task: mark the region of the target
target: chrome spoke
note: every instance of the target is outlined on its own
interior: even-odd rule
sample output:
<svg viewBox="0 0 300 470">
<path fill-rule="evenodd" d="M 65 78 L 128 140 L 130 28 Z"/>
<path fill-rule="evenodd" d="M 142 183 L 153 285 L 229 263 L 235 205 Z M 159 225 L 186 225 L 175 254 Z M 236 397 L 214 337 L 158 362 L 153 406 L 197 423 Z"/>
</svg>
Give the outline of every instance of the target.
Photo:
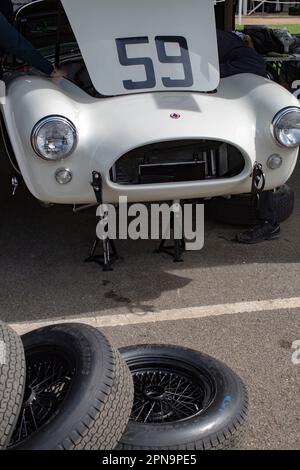
<svg viewBox="0 0 300 470">
<path fill-rule="evenodd" d="M 145 419 L 144 418 L 144 423 L 147 423 L 148 421 L 148 419 L 152 412 L 155 406 L 155 402 L 153 402 L 153 403 L 150 410 L 149 411 Z"/>
<path fill-rule="evenodd" d="M 203 387 L 202 381 L 196 382 L 187 375 L 168 369 L 145 369 L 137 372 L 133 372 L 133 376 L 135 387 L 135 396 L 133 409 L 131 419 L 137 422 L 146 423 L 152 423 L 177 422 L 196 415 L 204 409 L 204 401 L 206 398 L 205 387 Z"/>
<path fill-rule="evenodd" d="M 27 361 L 25 394 L 21 412 L 17 425 L 10 444 L 11 447 L 27 439 L 36 432 L 47 422 L 49 422 L 59 409 L 69 389 L 75 371 L 69 368 L 69 364 L 66 359 L 60 355 L 51 355 L 40 353 L 29 357 Z"/>
</svg>

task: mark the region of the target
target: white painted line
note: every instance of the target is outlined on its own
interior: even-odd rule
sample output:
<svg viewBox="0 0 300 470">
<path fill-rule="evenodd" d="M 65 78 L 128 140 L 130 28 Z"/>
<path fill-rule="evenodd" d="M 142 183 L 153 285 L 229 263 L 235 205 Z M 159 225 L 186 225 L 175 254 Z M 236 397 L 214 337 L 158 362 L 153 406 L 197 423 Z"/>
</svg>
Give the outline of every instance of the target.
<svg viewBox="0 0 300 470">
<path fill-rule="evenodd" d="M 20 334 L 45 326 L 60 323 L 84 323 L 97 328 L 124 326 L 170 321 L 197 319 L 218 316 L 271 311 L 271 312 L 289 309 L 296 309 L 300 308 L 300 296 L 293 298 L 277 299 L 261 301 L 253 301 L 237 303 L 204 306 L 167 310 L 156 312 L 145 312 L 116 315 L 110 315 L 102 316 L 101 312 L 87 313 L 86 316 L 76 317 L 66 317 L 59 319 L 37 322 L 12 323 L 11 326 Z"/>
</svg>

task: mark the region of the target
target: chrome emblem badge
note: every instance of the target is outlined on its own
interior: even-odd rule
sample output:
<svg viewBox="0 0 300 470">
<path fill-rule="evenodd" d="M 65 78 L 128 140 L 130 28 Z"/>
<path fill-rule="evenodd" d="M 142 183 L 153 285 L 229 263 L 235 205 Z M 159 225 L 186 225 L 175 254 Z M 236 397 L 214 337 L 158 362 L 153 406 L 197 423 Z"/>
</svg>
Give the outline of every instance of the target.
<svg viewBox="0 0 300 470">
<path fill-rule="evenodd" d="M 181 117 L 181 115 L 177 113 L 173 113 L 169 116 L 173 119 L 180 119 Z"/>
</svg>

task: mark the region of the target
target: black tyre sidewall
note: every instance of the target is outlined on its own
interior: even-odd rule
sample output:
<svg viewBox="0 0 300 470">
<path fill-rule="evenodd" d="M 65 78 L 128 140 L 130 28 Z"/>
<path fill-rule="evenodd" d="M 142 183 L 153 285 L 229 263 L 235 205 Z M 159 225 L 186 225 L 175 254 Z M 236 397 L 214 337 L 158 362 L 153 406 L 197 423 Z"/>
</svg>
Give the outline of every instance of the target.
<svg viewBox="0 0 300 470">
<path fill-rule="evenodd" d="M 103 401 L 106 401 L 113 379 L 106 373 L 111 364 L 108 360 L 111 356 L 110 346 L 105 337 L 96 330 L 85 325 L 65 325 L 48 327 L 46 333 L 44 329 L 34 331 L 23 336 L 22 339 L 25 351 L 25 357 L 29 350 L 42 347 L 60 348 L 76 362 L 76 373 L 69 391 L 63 402 L 60 411 L 35 434 L 26 440 L 12 448 L 12 450 L 29 450 L 33 449 L 46 450 L 59 448 L 75 429 L 82 418 L 87 415 L 89 408 L 95 401 L 99 395 L 99 384 L 102 383 L 101 392 Z"/>
<path fill-rule="evenodd" d="M 208 202 L 207 207 L 207 214 L 209 218 L 217 222 L 232 225 L 250 226 L 258 224 L 259 220 L 257 214 L 257 210 L 253 196 L 250 194 L 243 194 L 239 195 L 235 195 L 228 199 L 223 197 L 215 198 Z M 294 191 L 286 184 L 276 189 L 274 193 L 274 209 L 278 223 L 282 223 L 290 217 L 294 208 Z"/>
<path fill-rule="evenodd" d="M 234 372 L 221 362 L 202 353 L 174 346 L 140 346 L 132 348 L 124 348 L 120 350 L 122 356 L 130 367 L 132 362 L 138 357 L 143 357 L 145 361 L 149 358 L 156 358 L 158 362 L 168 359 L 179 362 L 193 368 L 198 371 L 203 370 L 211 377 L 216 387 L 215 396 L 207 410 L 197 416 L 179 422 L 164 424 L 146 424 L 130 421 L 126 432 L 121 441 L 122 446 L 126 448 L 170 448 L 177 449 L 181 446 L 187 448 L 200 441 L 203 448 L 211 446 L 212 440 L 217 439 L 217 436 L 227 432 L 234 426 L 238 427 L 242 415 L 246 414 L 247 402 L 247 393 L 242 382 Z"/>
<path fill-rule="evenodd" d="M 294 208 L 295 198 L 294 191 L 287 185 L 283 185 L 275 191 L 275 196 L 274 201 L 275 207 L 275 211 L 277 215 L 278 222 L 281 223 L 285 221 L 292 215 Z"/>
</svg>

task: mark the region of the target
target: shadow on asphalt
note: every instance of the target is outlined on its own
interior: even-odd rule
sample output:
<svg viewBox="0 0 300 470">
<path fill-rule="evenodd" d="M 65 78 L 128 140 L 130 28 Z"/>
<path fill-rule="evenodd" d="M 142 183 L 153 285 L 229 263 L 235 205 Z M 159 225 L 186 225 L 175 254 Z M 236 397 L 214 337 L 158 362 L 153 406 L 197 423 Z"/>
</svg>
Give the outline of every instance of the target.
<svg viewBox="0 0 300 470">
<path fill-rule="evenodd" d="M 269 265 L 294 265 L 300 262 L 299 226 L 300 218 L 299 190 L 294 215 L 282 226 L 282 236 L 280 240 L 256 246 L 243 246 L 232 242 L 238 228 L 218 225 L 211 222 L 206 223 L 206 243 L 204 251 L 186 254 L 184 263 L 174 264 L 169 256 L 153 254 L 158 242 L 130 241 L 117 241 L 118 250 L 123 260 L 117 263 L 113 273 L 103 273 L 99 266 L 84 264 L 94 238 L 96 217 L 94 209 L 74 215 L 70 206 L 57 206 L 44 210 L 25 188 L 20 189 L 14 199 L 10 198 L 7 174 L 5 167 L 1 173 L 1 187 L 0 292 L 0 319 L 8 321 L 19 321 L 81 315 L 90 312 L 119 309 L 130 312 L 137 312 L 202 304 L 224 302 L 224 292 L 228 291 L 228 301 L 242 301 L 241 287 L 236 286 L 240 281 L 239 276 L 249 276 L 254 285 L 247 288 L 254 290 L 257 274 L 243 271 L 243 267 L 251 266 L 263 266 L 267 270 Z M 249 294 L 250 299 L 271 298 L 284 292 L 266 291 L 258 286 L 258 293 Z M 295 176 L 291 182 L 295 190 L 300 186 Z M 296 287 L 287 296 L 299 294 Z M 164 294 L 168 294 L 168 305 L 165 304 Z M 216 282 L 215 288 L 211 285 Z"/>
</svg>

